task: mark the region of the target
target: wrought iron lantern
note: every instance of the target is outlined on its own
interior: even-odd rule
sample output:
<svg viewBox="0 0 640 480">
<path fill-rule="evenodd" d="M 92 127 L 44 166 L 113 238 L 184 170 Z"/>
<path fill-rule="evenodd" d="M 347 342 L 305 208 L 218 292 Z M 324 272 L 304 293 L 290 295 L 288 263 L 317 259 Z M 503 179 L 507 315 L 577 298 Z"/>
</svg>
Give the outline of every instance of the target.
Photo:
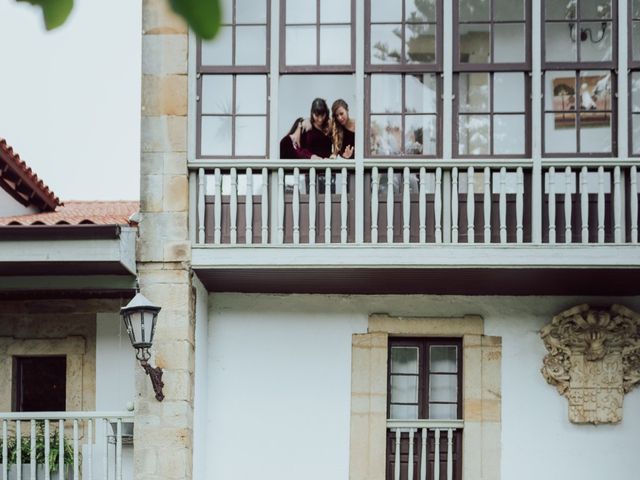
<svg viewBox="0 0 640 480">
<path fill-rule="evenodd" d="M 136 350 L 136 357 L 147 375 L 149 375 L 155 393 L 155 397 L 158 401 L 162 401 L 164 397 L 162 390 L 164 384 L 162 381 L 162 369 L 159 367 L 152 367 L 148 362 L 151 356 L 149 349 L 152 347 L 158 314 L 161 308 L 152 304 L 148 299 L 138 292 L 132 300 L 124 307 L 119 310 L 132 345 Z"/>
</svg>

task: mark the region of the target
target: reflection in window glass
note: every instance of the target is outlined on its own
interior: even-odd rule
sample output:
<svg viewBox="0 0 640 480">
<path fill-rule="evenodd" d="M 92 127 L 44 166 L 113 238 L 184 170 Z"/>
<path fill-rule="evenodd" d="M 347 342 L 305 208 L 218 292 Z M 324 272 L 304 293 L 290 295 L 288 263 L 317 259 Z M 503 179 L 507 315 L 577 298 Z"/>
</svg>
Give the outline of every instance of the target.
<svg viewBox="0 0 640 480">
<path fill-rule="evenodd" d="M 429 404 L 429 419 L 457 419 L 457 404 Z"/>
<path fill-rule="evenodd" d="M 235 156 L 249 156 L 264 157 L 266 154 L 266 118 L 263 116 L 237 116 L 235 124 L 236 131 L 235 134 Z"/>
<path fill-rule="evenodd" d="M 635 155 L 640 154 L 640 72 L 633 72 L 630 77 L 631 103 L 631 119 L 632 127 L 631 125 L 632 153 Z M 640 0 L 638 2 L 640 5 Z"/>
<path fill-rule="evenodd" d="M 587 22 L 580 23 L 580 36 L 586 36 L 588 41 L 580 42 L 580 60 L 584 62 L 607 62 L 612 60 L 612 26 L 611 22 L 599 22 L 595 23 Z"/>
<path fill-rule="evenodd" d="M 391 375 L 391 403 L 418 403 L 418 376 L 407 376 Z"/>
<path fill-rule="evenodd" d="M 266 43 L 266 27 L 262 26 L 238 26 L 236 29 L 236 52 L 235 65 L 262 65 L 266 64 L 266 49 L 257 47 Z"/>
<path fill-rule="evenodd" d="M 460 21 L 466 22 L 471 21 L 490 21 L 490 0 L 459 0 L 459 15 Z"/>
<path fill-rule="evenodd" d="M 459 117 L 459 127 L 458 136 L 459 140 L 458 147 L 460 155 L 488 155 L 490 152 L 490 137 L 489 133 L 490 129 L 490 115 L 475 115 L 461 114 Z"/>
<path fill-rule="evenodd" d="M 369 65 L 391 65 L 398 64 L 429 65 L 434 66 L 437 62 L 437 35 L 438 31 L 437 4 L 436 0 L 372 0 L 371 5 L 371 23 L 368 30 L 370 49 L 367 55 Z"/>
<path fill-rule="evenodd" d="M 577 44 L 571 36 L 571 31 L 575 35 L 576 23 L 548 23 L 545 28 L 545 58 L 547 62 L 573 62 L 577 61 Z"/>
<path fill-rule="evenodd" d="M 494 0 L 494 20 L 500 21 L 504 21 L 525 20 L 525 0 Z"/>
<path fill-rule="evenodd" d="M 267 3 L 263 1 L 247 0 L 236 0 L 236 22 L 242 24 L 266 24 L 267 18 Z"/>
<path fill-rule="evenodd" d="M 429 380 L 429 398 L 431 402 L 456 402 L 457 396 L 457 375 L 431 374 Z"/>
<path fill-rule="evenodd" d="M 494 115 L 493 120 L 493 137 L 494 153 L 497 155 L 523 155 L 525 152 L 525 137 L 522 132 L 525 132 L 525 115 Z"/>
<path fill-rule="evenodd" d="M 491 27 L 486 24 L 462 24 L 459 29 L 459 37 L 460 63 L 489 63 L 491 58 L 491 44 L 490 35 Z"/>
<path fill-rule="evenodd" d="M 495 112 L 524 112 L 525 108 L 525 74 L 518 72 L 498 72 L 494 74 L 494 88 L 495 94 L 493 99 Z"/>
<path fill-rule="evenodd" d="M 401 75 L 397 74 L 371 74 L 369 98 L 370 98 L 369 137 L 369 151 L 372 156 L 436 156 L 438 144 L 438 98 L 436 74 Z"/>
<path fill-rule="evenodd" d="M 442 346 L 438 345 L 430 347 L 430 371 L 438 373 L 453 373 L 457 372 L 457 346 Z"/>
<path fill-rule="evenodd" d="M 292 72 L 298 67 L 344 66 L 346 71 L 351 70 L 353 57 L 351 8 L 353 0 L 305 0 L 301 2 L 290 0 L 286 0 L 284 6 L 286 10 L 284 27 L 286 34 L 285 43 L 283 51 L 285 68 L 293 67 Z"/>
<path fill-rule="evenodd" d="M 488 112 L 490 108 L 490 78 L 488 73 L 463 73 L 459 75 L 459 80 L 460 112 Z"/>
<path fill-rule="evenodd" d="M 236 113 L 241 114 L 266 114 L 266 110 L 267 86 L 264 75 L 239 75 L 236 79 L 236 86 L 237 90 L 236 99 Z"/>
<path fill-rule="evenodd" d="M 202 77 L 202 114 L 232 114 L 232 109 L 233 77 L 230 75 L 206 75 Z"/>
<path fill-rule="evenodd" d="M 611 18 L 611 0 L 579 0 L 579 7 L 580 17 L 583 19 L 606 19 Z"/>
</svg>

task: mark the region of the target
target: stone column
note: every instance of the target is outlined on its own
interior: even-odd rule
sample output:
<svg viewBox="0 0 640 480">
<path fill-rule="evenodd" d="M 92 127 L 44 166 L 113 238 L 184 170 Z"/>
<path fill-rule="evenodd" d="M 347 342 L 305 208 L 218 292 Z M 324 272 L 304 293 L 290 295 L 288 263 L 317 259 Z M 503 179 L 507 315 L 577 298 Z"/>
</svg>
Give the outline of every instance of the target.
<svg viewBox="0 0 640 480">
<path fill-rule="evenodd" d="M 168 0 L 143 0 L 142 35 L 141 188 L 141 214 L 137 255 L 141 292 L 162 308 L 159 316 L 152 360 L 164 370 L 164 402 L 156 402 L 149 380 L 140 368 L 136 376 L 137 392 L 134 449 L 135 479 L 192 479 L 194 338 L 194 300 L 190 279 L 190 245 L 188 235 L 187 107 L 187 72 L 188 30 L 185 24 L 169 10 Z"/>
</svg>

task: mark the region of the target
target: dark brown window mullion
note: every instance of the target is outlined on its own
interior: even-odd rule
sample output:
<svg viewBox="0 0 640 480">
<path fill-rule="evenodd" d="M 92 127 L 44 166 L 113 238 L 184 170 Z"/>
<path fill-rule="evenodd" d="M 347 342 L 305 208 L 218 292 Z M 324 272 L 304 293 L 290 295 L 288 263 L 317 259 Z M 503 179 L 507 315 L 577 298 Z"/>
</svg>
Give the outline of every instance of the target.
<svg viewBox="0 0 640 480">
<path fill-rule="evenodd" d="M 401 114 L 401 143 L 400 148 L 401 156 L 404 157 L 406 156 L 405 142 L 406 134 L 406 90 L 407 92 L 406 83 L 406 75 L 403 74 L 401 78 L 401 93 L 402 97 Z M 423 149 L 424 147 L 424 137 L 423 139 Z"/>
<path fill-rule="evenodd" d="M 429 349 L 427 344 L 423 341 L 420 346 L 420 350 L 419 379 L 419 410 L 418 414 L 420 419 L 429 419 L 429 400 L 428 396 L 429 388 Z"/>
</svg>

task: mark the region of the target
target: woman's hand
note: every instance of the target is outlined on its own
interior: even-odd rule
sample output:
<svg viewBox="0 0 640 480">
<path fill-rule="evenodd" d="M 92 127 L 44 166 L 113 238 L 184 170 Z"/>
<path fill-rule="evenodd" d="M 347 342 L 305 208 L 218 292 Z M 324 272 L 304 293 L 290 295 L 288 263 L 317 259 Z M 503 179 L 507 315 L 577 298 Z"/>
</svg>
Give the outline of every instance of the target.
<svg viewBox="0 0 640 480">
<path fill-rule="evenodd" d="M 304 119 L 301 123 L 303 133 L 304 132 L 311 130 L 312 126 L 311 121 L 308 119 Z"/>
<path fill-rule="evenodd" d="M 346 159 L 350 159 L 352 157 L 354 149 L 351 145 L 347 145 L 349 146 L 346 146 L 344 151 L 342 155 L 341 156 Z"/>
</svg>

